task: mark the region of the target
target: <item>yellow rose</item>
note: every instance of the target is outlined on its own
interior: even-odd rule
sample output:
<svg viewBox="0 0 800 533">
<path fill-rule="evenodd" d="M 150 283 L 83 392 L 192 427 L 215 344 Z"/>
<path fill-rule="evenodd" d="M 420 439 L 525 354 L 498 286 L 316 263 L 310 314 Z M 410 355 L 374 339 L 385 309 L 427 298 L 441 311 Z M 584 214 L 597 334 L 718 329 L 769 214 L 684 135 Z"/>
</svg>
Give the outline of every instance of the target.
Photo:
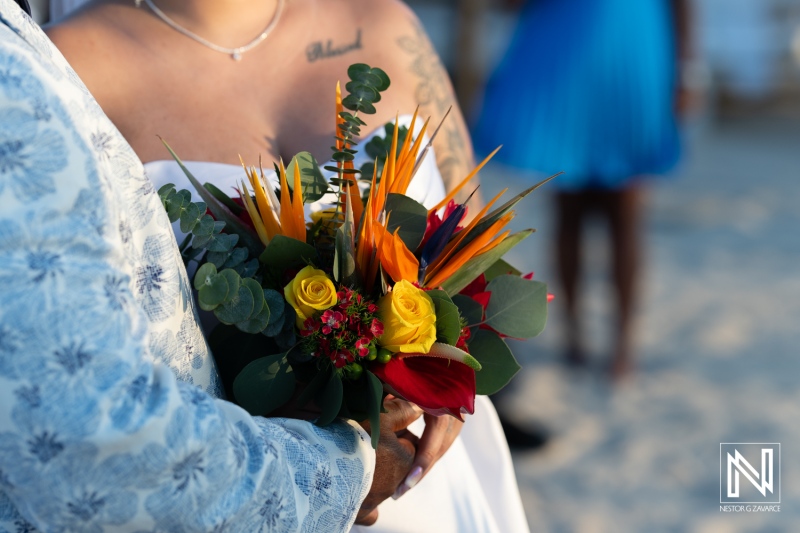
<svg viewBox="0 0 800 533">
<path fill-rule="evenodd" d="M 394 285 L 393 290 L 382 297 L 378 303 L 379 309 L 379 316 L 384 326 L 384 333 L 379 339 L 380 345 L 393 352 L 412 353 L 428 353 L 436 339 L 436 315 L 433 301 L 429 295 L 406 280 L 402 280 Z"/>
<path fill-rule="evenodd" d="M 323 311 L 335 305 L 338 301 L 335 287 L 324 271 L 306 265 L 284 289 L 284 296 L 297 313 L 296 325 L 302 329 L 304 321 L 319 311 Z"/>
</svg>

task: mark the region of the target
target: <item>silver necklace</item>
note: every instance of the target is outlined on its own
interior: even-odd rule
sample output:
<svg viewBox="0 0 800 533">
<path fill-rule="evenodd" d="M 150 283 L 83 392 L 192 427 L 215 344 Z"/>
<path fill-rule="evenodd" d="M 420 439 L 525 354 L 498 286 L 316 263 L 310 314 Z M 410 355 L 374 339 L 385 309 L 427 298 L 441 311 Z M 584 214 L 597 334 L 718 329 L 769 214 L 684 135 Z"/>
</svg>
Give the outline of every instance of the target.
<svg viewBox="0 0 800 533">
<path fill-rule="evenodd" d="M 242 46 L 234 48 L 222 47 L 211 42 L 194 33 L 180 25 L 168 16 L 155 5 L 152 0 L 144 0 L 148 7 L 164 22 L 169 26 L 180 33 L 211 49 L 231 56 L 234 61 L 240 61 L 244 53 L 254 48 L 266 39 L 276 26 L 280 18 L 284 6 L 285 0 L 278 0 L 275 12 L 272 19 L 263 31 L 254 39 L 250 42 Z M 140 7 L 142 0 L 135 0 L 136 8 Z"/>
</svg>

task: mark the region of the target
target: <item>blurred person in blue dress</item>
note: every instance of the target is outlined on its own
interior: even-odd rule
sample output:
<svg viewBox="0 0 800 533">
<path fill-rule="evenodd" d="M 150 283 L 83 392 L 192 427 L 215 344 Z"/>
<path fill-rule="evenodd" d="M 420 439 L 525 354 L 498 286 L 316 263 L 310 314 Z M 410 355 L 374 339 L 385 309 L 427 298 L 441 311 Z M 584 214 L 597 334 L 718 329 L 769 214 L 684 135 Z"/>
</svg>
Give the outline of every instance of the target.
<svg viewBox="0 0 800 533">
<path fill-rule="evenodd" d="M 607 221 L 611 238 L 612 276 L 617 308 L 611 373 L 616 378 L 626 375 L 632 366 L 632 321 L 637 301 L 640 266 L 642 199 L 641 183 L 645 176 L 664 175 L 678 162 L 680 151 L 676 112 L 685 98 L 678 88 L 679 58 L 686 56 L 687 12 L 684 0 L 530 0 L 524 4 L 508 50 L 488 82 L 474 132 L 477 151 L 486 152 L 503 143 L 495 161 L 544 175 L 565 171 L 556 181 L 557 262 L 566 314 L 565 360 L 572 365 L 586 364 L 579 313 L 579 279 L 583 265 L 581 247 L 583 224 L 592 213 Z"/>
</svg>

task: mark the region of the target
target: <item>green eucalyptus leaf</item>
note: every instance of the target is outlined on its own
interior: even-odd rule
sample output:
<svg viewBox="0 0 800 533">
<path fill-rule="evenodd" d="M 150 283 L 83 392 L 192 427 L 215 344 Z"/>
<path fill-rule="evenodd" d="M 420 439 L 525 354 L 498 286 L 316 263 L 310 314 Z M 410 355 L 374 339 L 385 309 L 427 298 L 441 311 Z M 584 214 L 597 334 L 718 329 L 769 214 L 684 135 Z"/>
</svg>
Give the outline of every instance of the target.
<svg viewBox="0 0 800 533">
<path fill-rule="evenodd" d="M 483 329 L 477 329 L 468 342 L 469 353 L 478 360 L 482 367 L 480 371 L 476 372 L 476 393 L 483 395 L 494 394 L 506 386 L 521 368 L 507 344 L 494 332 Z"/>
<path fill-rule="evenodd" d="M 312 155 L 308 152 L 303 151 L 297 154 L 291 161 L 286 169 L 287 181 L 291 190 L 292 186 L 293 188 L 295 167 L 299 165 L 301 183 L 303 199 L 304 204 L 315 202 L 324 196 L 328 191 L 328 184 L 320 169 L 319 165 Z"/>
<path fill-rule="evenodd" d="M 269 310 L 263 295 L 263 290 L 260 284 L 252 278 L 243 278 L 241 284 L 249 289 L 252 295 L 254 304 L 253 309 L 251 312 L 251 317 L 261 313 L 265 306 L 267 309 L 267 313 Z"/>
<path fill-rule="evenodd" d="M 224 324 L 233 325 L 248 320 L 251 316 L 254 305 L 254 300 L 251 292 L 246 286 L 240 286 L 234 297 L 214 309 L 215 316 Z"/>
<path fill-rule="evenodd" d="M 225 263 L 227 262 L 231 254 L 230 252 L 208 252 L 205 258 L 207 262 L 212 264 L 216 267 L 220 269 L 224 268 Z"/>
<path fill-rule="evenodd" d="M 461 334 L 461 318 L 458 307 L 449 298 L 433 298 L 436 315 L 436 319 L 437 341 L 455 346 Z"/>
<path fill-rule="evenodd" d="M 332 156 L 332 160 L 339 162 L 346 162 L 354 160 L 354 155 L 343 151 L 336 151 Z"/>
<path fill-rule="evenodd" d="M 484 274 L 487 281 L 490 281 L 495 278 L 502 275 L 507 274 L 518 276 L 522 275 L 520 271 L 502 259 L 500 259 L 486 270 Z"/>
<path fill-rule="evenodd" d="M 267 336 L 273 337 L 279 334 L 283 329 L 286 316 L 284 311 L 286 303 L 283 297 L 276 291 L 267 288 L 264 292 L 265 301 L 270 311 L 269 323 L 262 333 Z"/>
<path fill-rule="evenodd" d="M 217 268 L 212 263 L 206 263 L 199 267 L 195 274 L 194 281 L 194 289 L 199 290 L 204 286 L 211 285 L 212 278 L 217 275 Z"/>
<path fill-rule="evenodd" d="M 510 275 L 502 275 L 492 280 L 488 285 L 486 290 L 492 293 L 486 311 L 486 323 L 500 333 L 515 338 L 528 338 L 537 336 L 543 331 L 547 318 L 547 288 L 544 283 Z"/>
<path fill-rule="evenodd" d="M 344 98 L 342 102 L 343 106 L 354 111 L 358 111 L 367 114 L 376 114 L 376 109 L 371 103 L 357 98 L 352 95 L 348 95 L 348 96 Z"/>
<path fill-rule="evenodd" d="M 460 314 L 466 321 L 468 326 L 474 326 L 483 322 L 483 308 L 480 303 L 468 296 L 460 294 L 456 294 L 452 298 L 453 303 L 456 304 L 459 309 Z"/>
<path fill-rule="evenodd" d="M 351 96 L 361 101 L 372 103 L 378 102 L 380 100 L 380 96 L 377 90 L 368 85 L 357 82 L 350 82 L 345 86 Z"/>
<path fill-rule="evenodd" d="M 281 235 L 276 235 L 271 241 L 259 258 L 260 262 L 269 267 L 282 272 L 290 268 L 304 265 L 316 260 L 317 254 L 313 246 L 301 241 Z"/>
<path fill-rule="evenodd" d="M 383 387 L 379 379 L 370 371 L 366 369 L 365 373 L 367 381 L 369 392 L 367 404 L 367 410 L 370 427 L 371 443 L 373 448 L 377 449 L 379 440 L 380 426 L 380 415 L 383 405 Z"/>
<path fill-rule="evenodd" d="M 198 291 L 198 302 L 201 308 L 206 311 L 211 311 L 221 304 L 227 299 L 229 292 L 229 285 L 225 276 L 215 275 L 211 278 L 211 282 L 202 286 Z"/>
<path fill-rule="evenodd" d="M 322 388 L 316 398 L 317 403 L 321 410 L 321 414 L 316 423 L 320 426 L 325 426 L 333 422 L 340 410 L 343 398 L 343 385 L 339 373 L 334 371 L 331 374 L 324 388 Z"/>
<path fill-rule="evenodd" d="M 394 193 L 390 193 L 387 198 L 385 209 L 387 213 L 391 213 L 387 229 L 391 234 L 399 227 L 399 235 L 401 239 L 412 252 L 418 248 L 424 236 L 427 225 L 427 209 L 419 203 L 412 199 L 404 195 Z"/>
<path fill-rule="evenodd" d="M 175 185 L 171 183 L 168 183 L 159 188 L 157 193 L 162 203 L 164 203 L 171 195 L 175 193 L 176 189 Z"/>
<path fill-rule="evenodd" d="M 239 322 L 235 324 L 237 328 L 246 333 L 255 334 L 262 332 L 268 326 L 270 317 L 270 311 L 268 306 L 262 304 L 261 310 L 258 314 L 243 322 Z"/>
<path fill-rule="evenodd" d="M 370 79 L 366 76 L 374 76 L 379 80 L 379 84 L 373 86 L 379 91 L 384 91 L 390 87 L 390 79 L 382 69 L 378 68 L 373 68 L 365 64 L 361 63 L 351 65 L 348 69 L 348 77 L 353 80 Z"/>
<path fill-rule="evenodd" d="M 208 208 L 212 211 L 217 219 L 225 222 L 229 232 L 239 235 L 243 245 L 248 248 L 252 255 L 256 256 L 263 250 L 263 246 L 255 232 L 247 226 L 227 207 L 221 202 L 193 176 L 170 146 L 162 139 L 163 143 L 193 186 L 204 201 L 208 204 Z"/>
<path fill-rule="evenodd" d="M 225 269 L 218 273 L 225 277 L 228 283 L 230 292 L 229 296 L 232 298 L 237 294 L 241 285 L 241 277 L 234 270 L 230 269 Z"/>
<path fill-rule="evenodd" d="M 182 211 L 180 214 L 180 228 L 183 233 L 190 233 L 199 221 L 200 216 L 206 212 L 201 210 L 199 205 L 195 203 L 189 203 Z"/>
<path fill-rule="evenodd" d="M 247 260 L 249 254 L 246 248 L 239 247 L 230 252 L 226 261 L 223 267 L 229 268 L 233 268 L 237 266 Z M 241 276 L 244 277 L 251 277 L 249 276 Z"/>
<path fill-rule="evenodd" d="M 259 267 L 259 262 L 257 258 L 251 258 L 250 260 L 237 266 L 236 269 L 242 278 L 251 277 L 255 276 L 258 271 Z"/>
<path fill-rule="evenodd" d="M 238 242 L 240 236 L 236 234 L 215 234 L 211 239 L 206 249 L 211 252 L 227 252 L 233 249 Z"/>
<path fill-rule="evenodd" d="M 294 392 L 295 388 L 295 378 L 291 367 L 288 363 L 284 354 L 276 354 L 257 359 L 246 366 L 236 377 L 233 384 L 234 396 L 238 404 L 254 416 L 265 416 L 288 401 Z"/>
<path fill-rule="evenodd" d="M 215 220 L 211 216 L 206 214 L 201 217 L 193 232 L 197 236 L 211 236 L 214 232 Z"/>
<path fill-rule="evenodd" d="M 194 233 L 194 238 L 192 239 L 191 248 L 198 253 L 202 253 L 205 249 L 206 245 L 210 242 L 214 235 L 205 235 L 201 236 Z"/>
</svg>

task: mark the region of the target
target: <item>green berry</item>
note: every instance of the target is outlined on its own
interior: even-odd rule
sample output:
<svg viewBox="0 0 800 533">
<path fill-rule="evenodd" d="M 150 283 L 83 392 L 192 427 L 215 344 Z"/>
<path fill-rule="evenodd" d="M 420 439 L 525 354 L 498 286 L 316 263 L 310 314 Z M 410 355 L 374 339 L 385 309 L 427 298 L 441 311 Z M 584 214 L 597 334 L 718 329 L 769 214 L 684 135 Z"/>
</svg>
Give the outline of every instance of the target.
<svg viewBox="0 0 800 533">
<path fill-rule="evenodd" d="M 363 368 L 360 364 L 356 363 L 349 363 L 345 368 L 345 373 L 349 379 L 354 381 L 359 379 L 363 373 Z"/>
<path fill-rule="evenodd" d="M 368 347 L 369 351 L 367 357 L 368 360 L 371 361 L 375 360 L 377 357 L 377 349 L 375 344 L 370 344 L 369 349 Z"/>
<path fill-rule="evenodd" d="M 392 355 L 392 352 L 385 348 L 380 348 L 377 353 L 377 362 L 384 364 L 388 363 L 391 359 Z"/>
</svg>

